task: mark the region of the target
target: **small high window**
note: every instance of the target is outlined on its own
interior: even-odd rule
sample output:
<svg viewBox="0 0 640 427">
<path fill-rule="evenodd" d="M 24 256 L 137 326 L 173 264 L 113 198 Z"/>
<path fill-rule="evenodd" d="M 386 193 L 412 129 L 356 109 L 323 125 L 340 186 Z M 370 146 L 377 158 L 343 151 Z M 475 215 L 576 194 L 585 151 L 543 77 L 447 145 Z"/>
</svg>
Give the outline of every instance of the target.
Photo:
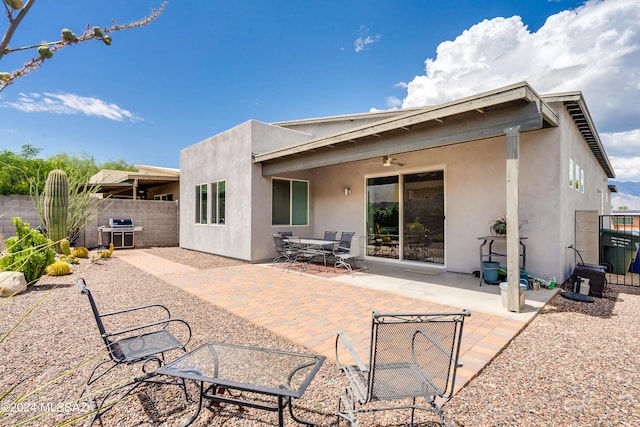
<svg viewBox="0 0 640 427">
<path fill-rule="evenodd" d="M 208 187 L 206 183 L 201 185 L 195 185 L 195 224 L 207 224 L 207 199 Z"/>
<path fill-rule="evenodd" d="M 225 224 L 225 191 L 226 183 L 223 179 L 222 181 L 212 182 L 211 185 L 211 224 Z"/>
</svg>

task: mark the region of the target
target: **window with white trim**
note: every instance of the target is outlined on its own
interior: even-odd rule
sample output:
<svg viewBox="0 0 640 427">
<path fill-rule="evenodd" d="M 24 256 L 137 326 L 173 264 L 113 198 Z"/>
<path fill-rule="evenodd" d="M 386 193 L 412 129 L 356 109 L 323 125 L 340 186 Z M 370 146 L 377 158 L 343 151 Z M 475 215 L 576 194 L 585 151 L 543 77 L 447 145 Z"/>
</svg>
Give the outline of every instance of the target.
<svg viewBox="0 0 640 427">
<path fill-rule="evenodd" d="M 308 225 L 308 213 L 309 185 L 308 181 L 274 178 L 272 181 L 272 225 L 286 225 L 290 226 L 295 225 Z"/>
<path fill-rule="evenodd" d="M 569 161 L 569 186 L 572 188 L 574 188 L 574 164 L 573 159 L 570 158 Z"/>
<path fill-rule="evenodd" d="M 201 185 L 195 185 L 195 224 L 207 224 L 207 199 L 208 187 L 206 183 Z"/>
<path fill-rule="evenodd" d="M 222 180 L 221 181 L 213 182 L 211 184 L 211 224 L 225 224 L 225 193 L 226 181 Z"/>
</svg>

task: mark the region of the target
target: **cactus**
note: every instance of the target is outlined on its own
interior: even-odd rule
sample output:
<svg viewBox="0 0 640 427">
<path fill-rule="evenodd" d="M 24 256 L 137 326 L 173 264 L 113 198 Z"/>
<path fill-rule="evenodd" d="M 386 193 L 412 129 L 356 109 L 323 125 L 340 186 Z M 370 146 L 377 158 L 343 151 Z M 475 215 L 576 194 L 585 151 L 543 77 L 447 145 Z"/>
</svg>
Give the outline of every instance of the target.
<svg viewBox="0 0 640 427">
<path fill-rule="evenodd" d="M 70 264 L 62 261 L 58 261 L 46 267 L 45 273 L 50 276 L 60 276 L 70 274 L 71 270 Z"/>
<path fill-rule="evenodd" d="M 60 241 L 66 237 L 67 233 L 67 218 L 69 202 L 69 186 L 68 179 L 64 171 L 60 170 L 52 170 L 49 174 L 46 181 L 44 195 L 44 217 L 48 236 L 55 244 L 55 248 L 58 253 L 61 253 Z"/>
<path fill-rule="evenodd" d="M 107 249 L 100 251 L 99 252 L 100 257 L 104 259 L 109 258 L 110 258 L 114 250 L 114 246 L 112 242 L 111 244 L 110 242 L 109 249 Z"/>
<path fill-rule="evenodd" d="M 69 264 L 71 265 L 75 265 L 79 264 L 79 259 L 76 257 L 69 255 L 61 255 L 59 258 L 59 260 Z"/>
<path fill-rule="evenodd" d="M 74 247 L 71 251 L 71 256 L 81 258 L 88 258 L 88 249 L 85 247 L 77 246 L 79 247 Z"/>
<path fill-rule="evenodd" d="M 70 243 L 68 239 L 65 238 L 60 241 L 61 254 L 62 253 L 67 256 L 68 256 L 71 254 L 70 249 Z"/>
</svg>

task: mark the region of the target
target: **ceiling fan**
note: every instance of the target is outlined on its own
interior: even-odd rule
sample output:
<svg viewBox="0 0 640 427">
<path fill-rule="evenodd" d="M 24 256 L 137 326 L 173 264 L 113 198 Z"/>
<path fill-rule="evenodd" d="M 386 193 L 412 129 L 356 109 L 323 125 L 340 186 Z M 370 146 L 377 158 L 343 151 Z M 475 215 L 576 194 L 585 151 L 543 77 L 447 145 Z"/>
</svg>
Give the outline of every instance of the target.
<svg viewBox="0 0 640 427">
<path fill-rule="evenodd" d="M 390 155 L 387 155 L 383 156 L 383 165 L 384 167 L 388 167 L 392 165 L 403 166 L 404 166 L 404 163 L 400 162 L 394 157 Z"/>
</svg>

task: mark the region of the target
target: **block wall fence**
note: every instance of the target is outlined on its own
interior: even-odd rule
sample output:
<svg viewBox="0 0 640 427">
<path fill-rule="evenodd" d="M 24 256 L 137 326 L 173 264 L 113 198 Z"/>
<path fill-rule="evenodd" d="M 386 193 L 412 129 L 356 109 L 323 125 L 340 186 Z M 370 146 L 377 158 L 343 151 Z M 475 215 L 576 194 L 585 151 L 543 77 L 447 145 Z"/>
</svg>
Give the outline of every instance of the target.
<svg viewBox="0 0 640 427">
<path fill-rule="evenodd" d="M 91 249 L 96 247 L 98 242 L 98 226 L 108 226 L 109 218 L 132 218 L 136 227 L 142 227 L 142 231 L 135 232 L 135 248 L 162 246 L 179 246 L 179 206 L 178 201 L 161 201 L 151 200 L 99 199 L 107 207 L 99 216 L 89 223 L 76 242 L 76 246 L 84 246 Z M 30 196 L 0 196 L 0 233 L 4 239 L 15 235 L 15 229 L 10 218 L 18 216 L 35 228 L 40 224 L 39 217 L 34 207 Z M 108 239 L 106 233 L 103 239 Z"/>
</svg>

